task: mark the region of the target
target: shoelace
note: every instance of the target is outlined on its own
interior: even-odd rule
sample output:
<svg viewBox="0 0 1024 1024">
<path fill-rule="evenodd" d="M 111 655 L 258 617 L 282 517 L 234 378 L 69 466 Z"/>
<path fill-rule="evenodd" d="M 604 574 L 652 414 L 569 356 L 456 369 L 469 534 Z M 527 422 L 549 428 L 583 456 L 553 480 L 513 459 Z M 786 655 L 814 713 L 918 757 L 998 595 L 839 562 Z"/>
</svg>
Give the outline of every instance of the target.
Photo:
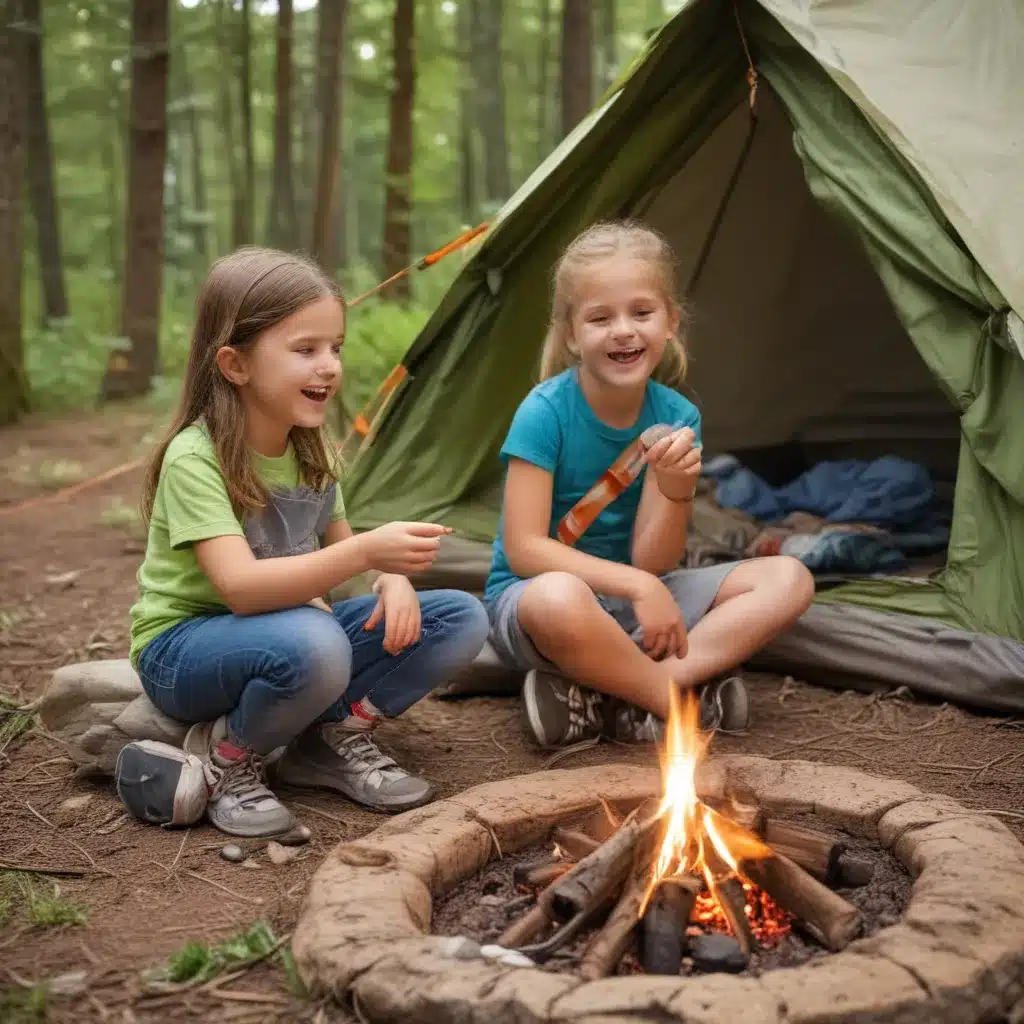
<svg viewBox="0 0 1024 1024">
<path fill-rule="evenodd" d="M 599 711 L 602 699 L 599 693 L 585 689 L 577 684 L 573 684 L 568 687 L 567 704 L 569 723 L 564 740 L 570 742 L 584 735 L 588 729 L 596 728 L 600 729 L 603 723 Z"/>
<path fill-rule="evenodd" d="M 376 769 L 397 768 L 397 762 L 392 758 L 381 751 L 368 733 L 362 733 L 340 741 L 335 748 L 338 754 L 350 760 L 362 762 L 361 767 L 368 771 Z"/>
<path fill-rule="evenodd" d="M 235 761 L 226 768 L 217 768 L 218 776 L 210 798 L 215 798 L 226 795 L 237 796 L 243 803 L 272 797 L 272 792 L 264 785 L 264 764 L 262 758 L 254 754 L 250 754 Z"/>
</svg>

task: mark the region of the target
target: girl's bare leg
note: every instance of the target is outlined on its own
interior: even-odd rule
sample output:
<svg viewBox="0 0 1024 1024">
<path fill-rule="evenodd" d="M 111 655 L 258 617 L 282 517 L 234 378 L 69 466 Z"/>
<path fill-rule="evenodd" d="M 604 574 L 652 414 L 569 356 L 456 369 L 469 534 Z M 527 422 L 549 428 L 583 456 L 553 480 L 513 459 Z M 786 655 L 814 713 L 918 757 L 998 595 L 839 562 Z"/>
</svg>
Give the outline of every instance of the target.
<svg viewBox="0 0 1024 1024">
<path fill-rule="evenodd" d="M 663 718 L 667 715 L 670 674 L 663 663 L 653 662 L 599 604 L 590 588 L 578 578 L 568 573 L 550 572 L 534 578 L 524 590 L 517 609 L 519 621 L 541 654 L 553 662 L 566 676 L 651 711 Z"/>
<path fill-rule="evenodd" d="M 666 659 L 659 666 L 683 686 L 696 685 L 740 664 L 798 618 L 809 607 L 814 595 L 814 579 L 802 562 L 787 556 L 774 556 L 747 561 L 737 566 L 724 579 L 710 611 L 696 625 L 688 635 L 688 649 L 686 657 Z"/>
</svg>

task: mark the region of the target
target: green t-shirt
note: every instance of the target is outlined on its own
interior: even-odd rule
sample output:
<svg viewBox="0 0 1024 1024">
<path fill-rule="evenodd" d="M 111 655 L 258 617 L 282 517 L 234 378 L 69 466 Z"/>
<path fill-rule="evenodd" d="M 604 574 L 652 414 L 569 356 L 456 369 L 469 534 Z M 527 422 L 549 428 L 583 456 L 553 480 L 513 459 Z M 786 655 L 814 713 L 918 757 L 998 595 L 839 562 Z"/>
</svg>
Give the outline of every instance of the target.
<svg viewBox="0 0 1024 1024">
<path fill-rule="evenodd" d="M 187 617 L 228 612 L 226 606 L 198 564 L 192 545 L 198 541 L 224 535 L 245 536 L 257 558 L 302 554 L 316 549 L 329 522 L 346 518 L 341 489 L 334 483 L 321 492 L 303 483 L 292 444 L 282 457 L 272 458 L 253 453 L 256 470 L 270 493 L 266 507 L 239 520 L 235 515 L 212 442 L 203 428 L 195 423 L 178 434 L 169 445 L 163 460 L 151 518 L 146 554 L 138 573 L 139 598 L 131 610 L 131 663 L 136 666 L 140 651 L 153 638 Z"/>
</svg>

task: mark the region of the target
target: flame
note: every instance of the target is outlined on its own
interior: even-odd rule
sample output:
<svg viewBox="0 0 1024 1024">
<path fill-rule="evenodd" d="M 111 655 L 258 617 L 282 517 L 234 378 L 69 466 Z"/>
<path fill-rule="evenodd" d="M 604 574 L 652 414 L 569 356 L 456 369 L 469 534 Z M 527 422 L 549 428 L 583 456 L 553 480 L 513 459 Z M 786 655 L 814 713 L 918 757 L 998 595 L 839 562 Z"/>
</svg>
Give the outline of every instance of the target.
<svg viewBox="0 0 1024 1024">
<path fill-rule="evenodd" d="M 703 804 L 696 793 L 696 769 L 709 748 L 711 736 L 699 730 L 699 704 L 691 690 L 681 697 L 677 686 L 671 685 L 664 749 L 661 758 L 663 793 L 657 812 L 663 828 L 662 840 L 640 911 L 642 915 L 662 880 L 677 875 L 693 875 L 703 878 L 709 890 L 696 900 L 692 921 L 729 931 L 728 921 L 714 894 L 717 882 L 736 876 L 742 881 L 746 900 L 744 911 L 758 939 L 765 944 L 772 944 L 788 933 L 790 916 L 781 911 L 768 896 L 743 877 L 740 865 L 742 861 L 771 855 L 771 849 L 752 833 L 726 816 Z"/>
</svg>

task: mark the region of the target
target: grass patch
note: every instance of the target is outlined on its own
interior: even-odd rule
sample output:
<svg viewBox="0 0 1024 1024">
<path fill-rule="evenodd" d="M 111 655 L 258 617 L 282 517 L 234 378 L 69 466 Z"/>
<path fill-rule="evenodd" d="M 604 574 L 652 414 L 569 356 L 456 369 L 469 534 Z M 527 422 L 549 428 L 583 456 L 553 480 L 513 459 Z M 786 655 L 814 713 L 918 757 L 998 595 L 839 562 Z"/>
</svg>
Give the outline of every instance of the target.
<svg viewBox="0 0 1024 1024">
<path fill-rule="evenodd" d="M 16 482 L 26 485 L 36 486 L 48 490 L 58 490 L 85 480 L 88 475 L 85 467 L 75 460 L 61 459 L 44 459 L 39 462 L 18 467 L 12 475 Z"/>
<path fill-rule="evenodd" d="M 22 710 L 17 701 L 7 696 L 0 694 L 0 757 L 4 754 L 6 750 L 12 743 L 38 726 L 39 720 L 36 713 Z"/>
<path fill-rule="evenodd" d="M 106 504 L 100 515 L 100 520 L 102 524 L 108 527 L 124 530 L 133 534 L 144 532 L 140 510 L 134 505 L 128 503 L 119 498 L 115 498 Z"/>
<path fill-rule="evenodd" d="M 65 925 L 83 925 L 88 921 L 89 908 L 70 901 L 62 893 L 57 883 L 46 883 L 22 872 L 5 871 L 0 874 L 0 898 L 6 905 L 6 914 L 9 919 L 15 909 L 22 911 L 30 924 L 45 927 L 55 927 Z"/>
<path fill-rule="evenodd" d="M 24 609 L 18 608 L 11 609 L 0 609 L 0 634 L 12 629 L 29 618 L 28 614 Z"/>
<path fill-rule="evenodd" d="M 37 985 L 27 989 L 10 989 L 6 991 L 0 991 L 0 1020 L 7 1024 L 26 1024 L 47 1019 L 48 993 L 46 985 Z"/>
<path fill-rule="evenodd" d="M 233 970 L 272 957 L 280 964 L 285 973 L 289 990 L 298 997 L 307 994 L 296 968 L 290 949 L 284 941 L 275 936 L 269 925 L 263 921 L 257 921 L 245 930 L 215 945 L 191 940 L 180 950 L 169 957 L 166 965 L 150 974 L 154 979 L 176 983 L 203 983 L 226 971 Z"/>
</svg>

